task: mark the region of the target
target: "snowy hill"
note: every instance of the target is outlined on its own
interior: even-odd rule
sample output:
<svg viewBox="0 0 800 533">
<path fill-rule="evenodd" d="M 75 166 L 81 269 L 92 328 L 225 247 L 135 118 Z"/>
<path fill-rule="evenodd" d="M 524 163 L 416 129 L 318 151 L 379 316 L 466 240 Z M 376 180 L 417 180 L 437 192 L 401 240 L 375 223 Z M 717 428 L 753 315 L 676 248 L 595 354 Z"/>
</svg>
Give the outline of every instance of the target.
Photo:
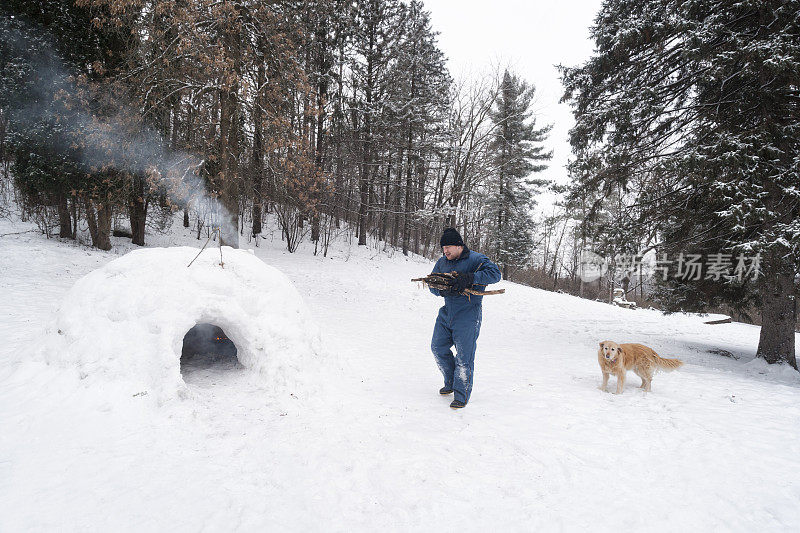
<svg viewBox="0 0 800 533">
<path fill-rule="evenodd" d="M 789 531 L 800 522 L 800 374 L 753 360 L 759 328 L 739 323 L 708 325 L 696 315 L 663 316 L 655 311 L 625 309 L 501 281 L 506 295 L 486 297 L 471 401 L 466 409 L 454 412 L 437 392 L 442 383 L 428 346 L 440 300 L 408 280 L 431 271 L 430 261 L 336 242 L 327 258 L 312 255 L 306 246 L 293 255 L 283 251 L 277 232 L 254 250 L 257 257 L 286 274 L 302 296 L 322 334 L 324 387 L 315 395 L 297 395 L 289 402 L 272 402 L 270 385 L 238 367 L 205 368 L 183 376 L 191 395 L 163 401 L 147 391 L 131 391 L 115 381 L 81 380 L 79 374 L 41 361 L 35 355 L 40 338 L 62 299 L 77 279 L 132 248 L 120 239 L 108 254 L 28 233 L 0 237 L 0 488 L 0 531 L 309 530 L 484 530 L 490 526 L 518 530 L 674 530 Z M 606 339 L 647 344 L 666 357 L 678 357 L 687 363 L 679 372 L 656 374 L 652 393 L 642 393 L 632 372 L 623 395 L 602 393 L 596 356 L 597 342 Z M 178 227 L 172 235 L 149 238 L 153 245 L 202 245 Z M 25 231 L 31 226 L 1 221 L 0 234 Z M 721 349 L 732 353 L 738 360 L 708 352 Z"/>
</svg>

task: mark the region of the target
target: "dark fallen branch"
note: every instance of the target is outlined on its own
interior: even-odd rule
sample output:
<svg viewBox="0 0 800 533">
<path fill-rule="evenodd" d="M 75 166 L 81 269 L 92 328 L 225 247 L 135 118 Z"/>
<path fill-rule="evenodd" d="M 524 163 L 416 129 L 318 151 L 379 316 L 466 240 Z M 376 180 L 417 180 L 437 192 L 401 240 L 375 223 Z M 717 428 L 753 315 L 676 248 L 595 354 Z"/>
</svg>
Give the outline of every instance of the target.
<svg viewBox="0 0 800 533">
<path fill-rule="evenodd" d="M 14 235 L 18 235 L 35 232 L 41 232 L 41 230 L 37 229 L 33 229 L 29 230 L 23 231 L 3 234 L 0 234 L 0 237 L 4 237 Z"/>
<path fill-rule="evenodd" d="M 410 281 L 415 282 L 421 282 L 431 288 L 441 290 L 449 290 L 450 288 L 448 281 L 458 276 L 458 272 L 452 272 L 448 273 L 433 273 L 421 278 L 415 278 Z M 505 289 L 485 291 L 481 291 L 470 289 L 465 289 L 458 294 L 467 295 L 473 295 L 480 296 L 500 294 L 504 293 Z"/>
</svg>

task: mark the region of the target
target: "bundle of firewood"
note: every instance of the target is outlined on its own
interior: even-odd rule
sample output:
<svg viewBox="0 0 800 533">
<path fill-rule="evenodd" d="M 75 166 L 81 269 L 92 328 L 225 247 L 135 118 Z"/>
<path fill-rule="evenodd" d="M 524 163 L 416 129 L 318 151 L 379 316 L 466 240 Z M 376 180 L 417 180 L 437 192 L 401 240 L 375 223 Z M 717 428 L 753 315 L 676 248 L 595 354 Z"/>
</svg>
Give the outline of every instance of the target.
<svg viewBox="0 0 800 533">
<path fill-rule="evenodd" d="M 421 278 L 415 278 L 410 281 L 415 282 L 421 282 L 431 288 L 441 290 L 447 290 L 451 288 L 449 284 L 450 281 L 458 276 L 458 272 L 453 271 L 448 273 L 433 273 Z M 479 296 L 499 294 L 503 294 L 505 289 L 486 291 L 472 290 L 474 289 L 466 288 L 458 294 L 467 295 L 474 295 Z"/>
</svg>

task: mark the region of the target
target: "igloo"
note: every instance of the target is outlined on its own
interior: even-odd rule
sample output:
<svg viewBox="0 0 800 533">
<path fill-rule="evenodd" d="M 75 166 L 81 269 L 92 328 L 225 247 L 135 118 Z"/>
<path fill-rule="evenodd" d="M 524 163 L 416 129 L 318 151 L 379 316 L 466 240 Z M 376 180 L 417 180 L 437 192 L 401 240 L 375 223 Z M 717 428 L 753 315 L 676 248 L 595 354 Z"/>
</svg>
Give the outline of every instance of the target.
<svg viewBox="0 0 800 533">
<path fill-rule="evenodd" d="M 303 373 L 311 373 L 320 355 L 319 332 L 298 292 L 286 276 L 248 251 L 222 247 L 224 266 L 220 266 L 220 250 L 208 248 L 187 268 L 199 251 L 194 247 L 137 249 L 108 263 L 78 280 L 66 295 L 57 312 L 46 352 L 50 361 L 77 368 L 82 379 L 116 379 L 130 383 L 133 387 L 169 397 L 187 389 L 180 372 L 180 360 L 185 335 L 197 324 L 212 324 L 220 327 L 235 345 L 237 358 L 246 371 L 257 374 L 260 381 L 277 392 L 291 394 L 303 387 Z"/>
</svg>

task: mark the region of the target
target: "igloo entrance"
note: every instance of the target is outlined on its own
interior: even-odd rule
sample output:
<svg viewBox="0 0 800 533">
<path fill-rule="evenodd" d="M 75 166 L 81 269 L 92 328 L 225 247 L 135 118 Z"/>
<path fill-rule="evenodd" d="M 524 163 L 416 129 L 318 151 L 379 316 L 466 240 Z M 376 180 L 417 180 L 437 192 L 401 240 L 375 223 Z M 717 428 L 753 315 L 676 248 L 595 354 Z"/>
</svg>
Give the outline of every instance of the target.
<svg viewBox="0 0 800 533">
<path fill-rule="evenodd" d="M 185 377 L 193 372 L 205 370 L 225 370 L 242 368 L 237 356 L 238 351 L 235 344 L 225 333 L 223 329 L 213 323 L 198 323 L 184 335 L 180 362 L 181 374 Z"/>
</svg>

